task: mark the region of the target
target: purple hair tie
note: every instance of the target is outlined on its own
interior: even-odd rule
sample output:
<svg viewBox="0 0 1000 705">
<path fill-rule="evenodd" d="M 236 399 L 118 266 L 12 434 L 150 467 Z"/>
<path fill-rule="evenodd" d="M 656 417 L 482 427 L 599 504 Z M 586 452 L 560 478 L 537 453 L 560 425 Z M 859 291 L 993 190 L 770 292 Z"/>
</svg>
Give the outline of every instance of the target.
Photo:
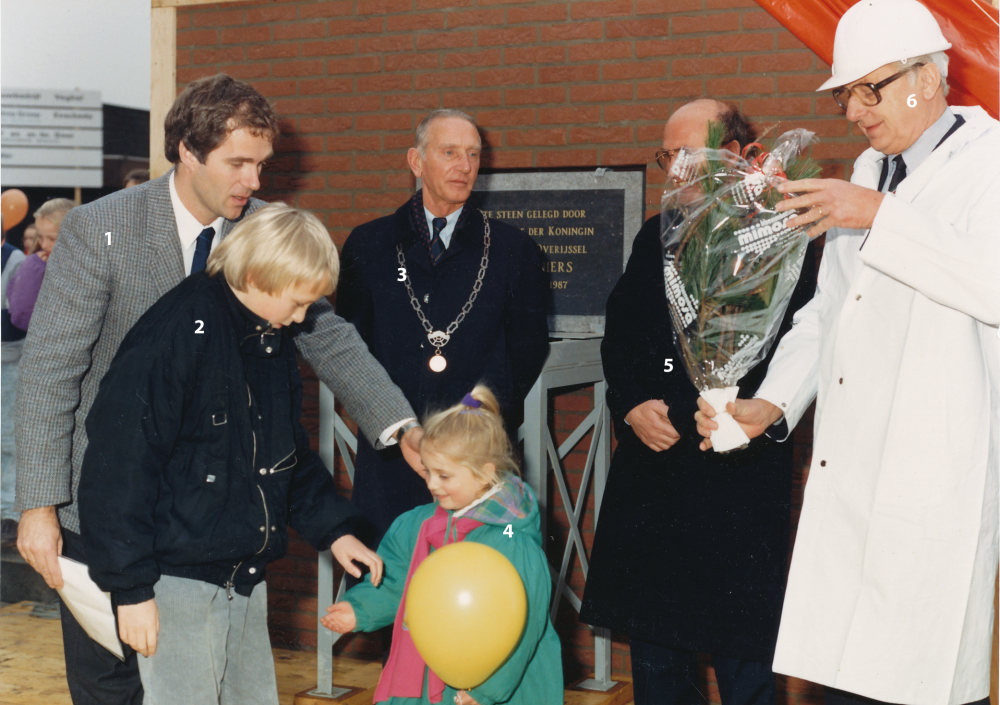
<svg viewBox="0 0 1000 705">
<path fill-rule="evenodd" d="M 477 409 L 481 407 L 481 402 L 473 397 L 471 393 L 467 393 L 462 400 L 462 404 L 465 406 Z"/>
</svg>

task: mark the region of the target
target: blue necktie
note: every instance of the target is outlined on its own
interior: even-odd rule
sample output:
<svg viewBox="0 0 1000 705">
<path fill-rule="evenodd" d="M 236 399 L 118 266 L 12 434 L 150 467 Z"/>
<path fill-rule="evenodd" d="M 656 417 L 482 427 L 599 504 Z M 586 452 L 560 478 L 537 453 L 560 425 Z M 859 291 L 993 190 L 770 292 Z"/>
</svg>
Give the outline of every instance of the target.
<svg viewBox="0 0 1000 705">
<path fill-rule="evenodd" d="M 445 218 L 435 218 L 432 220 L 433 232 L 431 242 L 431 252 L 432 258 L 435 264 L 437 263 L 446 248 L 440 236 L 442 229 L 446 226 L 447 222 Z"/>
<path fill-rule="evenodd" d="M 199 234 L 190 272 L 191 274 L 203 271 L 206 267 L 207 260 L 210 252 L 214 235 L 214 229 L 211 227 L 207 227 Z"/>
</svg>

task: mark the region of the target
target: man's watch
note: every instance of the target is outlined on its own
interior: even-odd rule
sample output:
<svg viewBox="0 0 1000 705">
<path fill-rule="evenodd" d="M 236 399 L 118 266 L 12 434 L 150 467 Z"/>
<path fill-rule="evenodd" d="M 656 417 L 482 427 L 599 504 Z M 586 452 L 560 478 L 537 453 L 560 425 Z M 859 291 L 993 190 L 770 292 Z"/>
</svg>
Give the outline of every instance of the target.
<svg viewBox="0 0 1000 705">
<path fill-rule="evenodd" d="M 422 425 L 418 421 L 414 419 L 409 421 L 402 426 L 396 431 L 395 436 L 395 440 L 399 443 L 408 431 L 414 428 L 420 427 Z"/>
</svg>

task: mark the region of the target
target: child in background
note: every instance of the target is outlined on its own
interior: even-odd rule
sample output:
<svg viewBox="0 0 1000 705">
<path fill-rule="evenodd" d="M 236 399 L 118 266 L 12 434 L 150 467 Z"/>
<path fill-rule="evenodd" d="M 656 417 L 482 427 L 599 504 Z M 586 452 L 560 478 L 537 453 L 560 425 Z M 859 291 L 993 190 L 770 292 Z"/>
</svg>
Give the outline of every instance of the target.
<svg viewBox="0 0 1000 705">
<path fill-rule="evenodd" d="M 25 255 L 29 256 L 35 253 L 39 248 L 38 239 L 39 241 L 39 234 L 36 225 L 32 224 L 25 228 L 22 238 L 22 249 Z"/>
<path fill-rule="evenodd" d="M 49 257 L 56 243 L 61 223 L 67 214 L 76 204 L 69 199 L 58 198 L 47 201 L 34 213 L 36 230 L 38 234 L 38 251 L 26 258 L 7 285 L 7 294 L 9 314 L 12 325 L 26 332 L 40 291 Z"/>
<path fill-rule="evenodd" d="M 278 705 L 278 696 L 267 624 L 266 564 L 285 555 L 289 524 L 319 551 L 330 550 L 350 574 L 361 577 L 353 559 L 369 565 L 376 585 L 381 577 L 382 560 L 350 534 L 355 509 L 336 494 L 330 473 L 312 450 L 300 421 L 302 393 L 294 340 L 286 328 L 302 322 L 311 303 L 334 290 L 339 270 L 337 253 L 326 229 L 314 216 L 281 203 L 268 206 L 245 218 L 213 251 L 206 270 L 188 277 L 147 310 L 124 339 L 101 385 L 85 424 L 89 442 L 83 463 L 79 491 L 80 522 L 90 575 L 101 589 L 112 593 L 122 641 L 137 651 L 145 705 L 177 704 Z"/>
<path fill-rule="evenodd" d="M 496 398 L 488 388 L 480 384 L 460 403 L 425 420 L 420 455 L 428 473 L 427 484 L 436 501 L 410 511 L 395 520 L 377 550 L 385 563 L 385 576 L 381 586 L 363 583 L 346 592 L 343 601 L 329 607 L 322 623 L 336 632 L 373 631 L 394 623 L 391 653 L 379 681 L 374 701 L 400 705 L 441 702 L 445 698 L 459 705 L 561 705 L 564 699 L 560 642 L 548 615 L 552 580 L 542 548 L 538 505 L 533 491 L 519 479 L 509 438 L 505 431 Z M 476 541 L 498 550 L 514 565 L 523 581 L 527 597 L 527 619 L 522 639 L 509 658 L 486 682 L 470 691 L 456 691 L 442 682 L 423 662 L 402 622 L 412 560 L 448 543 L 446 535 L 449 525 L 457 534 L 457 540 Z M 507 524 L 512 526 L 513 536 L 503 534 Z M 441 624 L 442 633 L 447 633 L 448 625 Z"/>
</svg>

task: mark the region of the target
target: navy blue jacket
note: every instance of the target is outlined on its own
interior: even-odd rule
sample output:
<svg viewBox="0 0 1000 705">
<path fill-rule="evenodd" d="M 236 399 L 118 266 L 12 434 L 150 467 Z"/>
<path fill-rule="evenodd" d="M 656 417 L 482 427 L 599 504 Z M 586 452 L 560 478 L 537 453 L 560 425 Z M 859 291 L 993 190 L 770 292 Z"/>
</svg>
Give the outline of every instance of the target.
<svg viewBox="0 0 1000 705">
<path fill-rule="evenodd" d="M 427 364 L 434 353 L 399 276 L 396 245 L 402 245 L 406 268 L 421 307 L 435 330 L 445 330 L 466 304 L 478 274 L 484 247 L 484 218 L 471 202 L 465 205 L 448 248 L 435 267 L 412 219 L 409 201 L 393 214 L 357 227 L 343 246 L 336 312 L 355 325 L 370 350 L 421 417 L 459 402 L 479 381 L 488 384 L 496 394 L 509 425 L 516 424 L 526 396 L 542 368 L 548 352 L 547 301 L 548 286 L 539 249 L 525 233 L 501 221 L 490 219 L 491 247 L 485 280 L 471 310 L 441 351 L 448 363 L 443 373 L 432 372 Z M 380 458 L 365 439 L 360 439 L 352 499 L 383 533 L 402 512 L 432 501 L 424 483 L 391 448 Z"/>
<path fill-rule="evenodd" d="M 200 580 L 248 594 L 264 578 L 265 565 L 286 553 L 288 524 L 320 551 L 349 530 L 354 508 L 336 494 L 330 473 L 310 448 L 308 435 L 300 423 L 302 388 L 293 340 L 288 329 L 275 330 L 239 302 L 221 275 L 212 278 L 202 273 L 188 277 L 149 308 L 125 337 L 102 382 L 85 424 L 89 440 L 84 459 L 79 490 L 81 529 L 92 579 L 104 590 L 113 592 L 118 604 L 136 604 L 154 597 L 153 586 L 162 574 Z"/>
</svg>

